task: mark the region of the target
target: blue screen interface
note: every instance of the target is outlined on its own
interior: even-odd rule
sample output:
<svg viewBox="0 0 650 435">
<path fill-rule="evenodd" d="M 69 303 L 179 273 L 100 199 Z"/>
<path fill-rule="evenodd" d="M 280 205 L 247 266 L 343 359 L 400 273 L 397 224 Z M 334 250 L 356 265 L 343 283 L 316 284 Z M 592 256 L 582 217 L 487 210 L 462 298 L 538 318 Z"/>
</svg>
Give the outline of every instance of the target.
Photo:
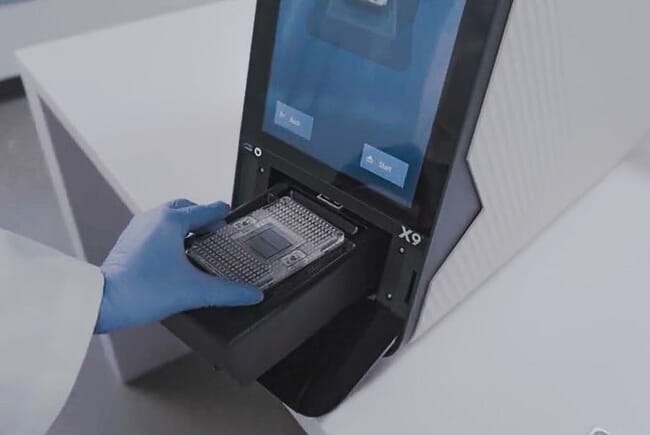
<svg viewBox="0 0 650 435">
<path fill-rule="evenodd" d="M 332 168 L 351 177 L 393 201 L 410 208 L 413 202 L 461 20 L 466 0 L 281 0 L 263 126 L 265 132 L 315 158 Z"/>
</svg>

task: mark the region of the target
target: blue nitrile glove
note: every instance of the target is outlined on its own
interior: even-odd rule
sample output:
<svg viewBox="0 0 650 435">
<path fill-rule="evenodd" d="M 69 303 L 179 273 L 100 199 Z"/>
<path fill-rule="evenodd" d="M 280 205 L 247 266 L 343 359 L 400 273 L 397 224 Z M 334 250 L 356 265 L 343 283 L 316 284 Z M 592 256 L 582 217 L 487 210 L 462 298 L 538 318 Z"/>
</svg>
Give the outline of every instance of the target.
<svg viewBox="0 0 650 435">
<path fill-rule="evenodd" d="M 223 221 L 228 212 L 228 206 L 220 202 L 205 206 L 197 205 L 187 200 L 177 200 L 161 207 L 134 217 L 119 239 L 101 268 L 105 279 L 104 291 L 95 332 L 104 333 L 161 320 L 176 313 L 208 306 L 233 306 L 252 305 L 262 301 L 263 293 L 259 290 L 246 285 L 226 281 L 200 271 L 191 264 L 184 253 L 184 238 L 189 232 Z"/>
</svg>

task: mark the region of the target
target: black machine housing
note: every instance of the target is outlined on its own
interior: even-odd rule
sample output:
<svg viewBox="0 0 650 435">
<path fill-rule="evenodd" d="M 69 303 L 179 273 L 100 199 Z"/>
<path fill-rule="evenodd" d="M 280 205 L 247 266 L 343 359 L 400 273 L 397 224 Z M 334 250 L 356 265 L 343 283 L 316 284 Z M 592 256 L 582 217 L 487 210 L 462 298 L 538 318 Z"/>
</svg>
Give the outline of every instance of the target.
<svg viewBox="0 0 650 435">
<path fill-rule="evenodd" d="M 165 326 L 206 359 L 244 384 L 257 380 L 293 410 L 306 416 L 319 416 L 335 409 L 380 357 L 393 353 L 413 335 L 430 281 L 481 209 L 481 205 L 466 158 L 513 0 L 467 0 L 413 206 L 407 209 L 262 131 L 262 125 L 280 0 L 260 0 L 257 4 L 233 199 L 234 210 L 227 220 L 232 221 L 284 195 L 289 195 L 346 232 L 347 243 L 267 292 L 265 301 L 260 306 L 229 309 L 211 308 L 180 314 L 164 321 Z"/>
</svg>

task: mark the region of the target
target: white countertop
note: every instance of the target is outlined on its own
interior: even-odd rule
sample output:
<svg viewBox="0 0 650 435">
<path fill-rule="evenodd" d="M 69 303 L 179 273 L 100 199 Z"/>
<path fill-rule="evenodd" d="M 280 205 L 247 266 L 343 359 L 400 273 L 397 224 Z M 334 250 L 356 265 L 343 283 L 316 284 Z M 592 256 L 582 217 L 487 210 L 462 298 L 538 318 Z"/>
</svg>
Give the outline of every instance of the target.
<svg viewBox="0 0 650 435">
<path fill-rule="evenodd" d="M 594 426 L 608 428 L 612 435 L 650 433 L 650 375 L 648 371 L 650 360 L 650 149 L 645 149 L 623 164 L 494 277 L 463 305 L 392 361 L 388 362 L 335 412 L 318 422 L 312 433 L 342 434 L 547 435 L 589 435 Z"/>
<path fill-rule="evenodd" d="M 246 80 L 255 2 L 250 0 L 227 0 L 181 12 L 25 49 L 19 52 L 19 60 L 38 88 L 39 93 L 125 202 L 135 211 L 151 208 L 174 197 L 187 197 L 199 202 L 210 202 L 217 198 L 229 200 L 231 196 Z"/>
<path fill-rule="evenodd" d="M 650 152 L 646 150 L 631 157 L 435 329 L 375 370 L 340 408 L 322 419 L 299 419 L 308 432 L 315 434 L 541 434 L 587 435 L 595 425 L 610 428 L 612 435 L 650 433 L 647 405 L 650 401 L 650 331 L 648 270 L 650 263 Z M 21 63 L 45 100 L 133 210 L 146 209 L 174 197 L 186 196 L 200 202 L 230 197 L 245 84 L 254 6 L 253 0 L 225 0 L 209 6 L 24 50 L 20 54 Z"/>
</svg>

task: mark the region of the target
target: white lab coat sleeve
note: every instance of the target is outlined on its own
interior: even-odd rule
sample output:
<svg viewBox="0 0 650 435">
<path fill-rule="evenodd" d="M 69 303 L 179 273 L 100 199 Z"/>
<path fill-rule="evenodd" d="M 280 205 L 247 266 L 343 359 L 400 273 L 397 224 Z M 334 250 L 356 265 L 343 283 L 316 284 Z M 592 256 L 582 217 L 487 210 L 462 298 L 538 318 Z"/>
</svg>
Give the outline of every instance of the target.
<svg viewBox="0 0 650 435">
<path fill-rule="evenodd" d="M 92 336 L 103 291 L 103 277 L 98 268 L 91 266 L 27 239 L 0 230 L 0 434 L 44 434 L 60 412 L 74 384 Z"/>
</svg>

